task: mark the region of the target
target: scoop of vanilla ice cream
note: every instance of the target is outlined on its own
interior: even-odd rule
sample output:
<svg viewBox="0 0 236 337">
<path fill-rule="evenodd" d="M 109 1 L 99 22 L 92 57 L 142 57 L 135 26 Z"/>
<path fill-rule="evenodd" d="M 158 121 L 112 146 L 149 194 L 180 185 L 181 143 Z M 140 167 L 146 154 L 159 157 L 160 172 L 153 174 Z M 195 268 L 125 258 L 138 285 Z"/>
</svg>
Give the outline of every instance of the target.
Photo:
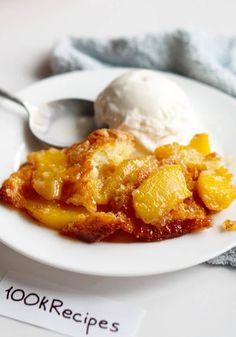
<svg viewBox="0 0 236 337">
<path fill-rule="evenodd" d="M 153 151 L 157 146 L 173 142 L 187 143 L 194 134 L 199 131 L 196 120 L 185 92 L 176 84 L 164 76 L 150 70 L 136 70 L 125 73 L 109 84 L 98 96 L 95 102 L 95 120 L 98 127 L 106 125 L 111 128 L 117 128 L 131 132 L 142 145 L 148 150 Z"/>
</svg>

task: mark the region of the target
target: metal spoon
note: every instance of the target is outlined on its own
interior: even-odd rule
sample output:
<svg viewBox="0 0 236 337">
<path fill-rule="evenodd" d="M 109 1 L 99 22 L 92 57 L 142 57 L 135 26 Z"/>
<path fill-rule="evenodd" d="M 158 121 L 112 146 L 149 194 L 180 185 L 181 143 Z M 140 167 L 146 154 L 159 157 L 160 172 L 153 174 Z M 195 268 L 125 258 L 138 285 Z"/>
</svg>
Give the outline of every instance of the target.
<svg viewBox="0 0 236 337">
<path fill-rule="evenodd" d="M 32 105 L 5 91 L 0 89 L 0 96 L 5 98 L 18 104 L 25 109 L 28 115 L 29 123 L 29 127 L 31 131 L 37 138 L 51 146 L 60 147 L 66 147 L 83 139 L 92 131 L 96 128 L 94 117 L 94 109 L 92 101 L 82 99 L 70 98 L 57 100 L 45 103 L 37 107 Z"/>
</svg>

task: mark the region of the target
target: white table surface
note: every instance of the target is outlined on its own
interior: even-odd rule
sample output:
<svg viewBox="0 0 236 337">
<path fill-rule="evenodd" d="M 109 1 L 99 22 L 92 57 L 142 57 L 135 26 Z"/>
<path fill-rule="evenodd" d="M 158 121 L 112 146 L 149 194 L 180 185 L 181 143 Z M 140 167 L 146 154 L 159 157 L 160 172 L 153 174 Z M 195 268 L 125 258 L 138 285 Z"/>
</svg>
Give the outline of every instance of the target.
<svg viewBox="0 0 236 337">
<path fill-rule="evenodd" d="M 18 90 L 46 76 L 50 73 L 47 62 L 50 49 L 57 39 L 66 34 L 72 34 L 78 36 L 109 36 L 132 35 L 138 33 L 171 29 L 177 27 L 185 27 L 207 31 L 214 33 L 236 34 L 235 16 L 236 10 L 236 0 L 200 0 L 196 1 L 184 0 L 43 0 L 0 0 L 0 86 L 13 91 Z M 147 315 L 137 337 L 172 337 L 176 336 L 187 337 L 234 337 L 236 333 L 235 321 L 236 313 L 236 270 L 227 268 L 202 265 L 182 271 L 163 275 L 139 278 L 120 279 L 85 276 L 61 271 L 42 265 L 20 255 L 0 243 L 0 276 L 9 269 L 38 274 L 39 269 L 43 278 L 80 289 L 85 289 L 110 298 L 140 305 L 147 309 Z M 0 336 L 9 337 L 36 337 L 61 336 L 58 334 L 8 319 L 0 317 Z"/>
</svg>

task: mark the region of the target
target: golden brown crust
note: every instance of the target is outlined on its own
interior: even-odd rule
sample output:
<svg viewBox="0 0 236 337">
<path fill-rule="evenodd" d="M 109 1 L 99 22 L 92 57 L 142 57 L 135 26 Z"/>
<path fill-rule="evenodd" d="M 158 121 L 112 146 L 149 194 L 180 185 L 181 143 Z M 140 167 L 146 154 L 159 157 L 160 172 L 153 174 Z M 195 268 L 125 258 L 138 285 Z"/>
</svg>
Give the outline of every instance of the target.
<svg viewBox="0 0 236 337">
<path fill-rule="evenodd" d="M 144 241 L 160 241 L 177 237 L 190 233 L 198 231 L 207 228 L 211 227 L 211 218 L 205 218 L 203 219 L 196 219 L 176 220 L 168 222 L 164 225 L 160 227 L 149 225 L 144 224 L 135 227 L 133 234 L 137 239 Z"/>
<path fill-rule="evenodd" d="M 82 166 L 88 166 L 89 167 L 88 163 L 91 163 L 92 156 L 99 150 L 104 146 L 108 144 L 114 145 L 118 142 L 122 142 L 127 145 L 131 143 L 132 145 L 134 142 L 134 138 L 132 135 L 120 130 L 110 129 L 99 129 L 90 134 L 83 142 L 77 143 L 66 149 L 66 152 L 68 160 L 69 166 L 73 166 L 74 164 L 78 164 Z"/>
<path fill-rule="evenodd" d="M 97 212 L 88 216 L 81 221 L 73 223 L 71 223 L 61 229 L 60 234 L 82 240 L 88 242 L 95 242 L 100 241 L 106 238 L 122 227 L 123 220 L 121 216 L 110 213 L 101 212 Z"/>
<path fill-rule="evenodd" d="M 69 204 L 71 203 L 77 206 L 81 205 L 85 207 L 90 211 L 96 211 L 97 204 L 103 204 L 102 196 L 100 195 L 100 191 L 104 183 L 105 174 L 102 178 L 100 174 L 101 169 L 105 172 L 107 177 L 111 171 L 112 172 L 116 164 L 127 158 L 129 158 L 135 150 L 134 137 L 122 131 L 110 129 L 102 129 L 96 131 L 89 135 L 87 139 L 78 144 L 75 144 L 66 150 L 66 154 L 68 159 L 68 169 L 65 175 L 64 195 L 65 195 L 64 201 Z"/>
<path fill-rule="evenodd" d="M 7 180 L 5 180 L 0 190 L 0 201 L 10 204 L 17 208 L 22 208 L 24 204 L 24 196 L 32 192 L 31 182 L 32 172 L 32 165 L 28 163 L 27 163 L 23 165 L 22 165 L 18 171 L 12 174 L 11 175 Z"/>
</svg>

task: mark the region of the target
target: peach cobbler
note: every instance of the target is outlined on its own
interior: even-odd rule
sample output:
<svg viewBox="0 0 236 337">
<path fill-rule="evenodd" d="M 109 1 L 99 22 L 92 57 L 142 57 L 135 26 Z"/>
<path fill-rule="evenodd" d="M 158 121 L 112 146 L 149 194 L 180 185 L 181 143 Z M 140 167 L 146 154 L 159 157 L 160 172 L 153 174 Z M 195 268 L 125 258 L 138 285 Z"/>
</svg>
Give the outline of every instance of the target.
<svg viewBox="0 0 236 337">
<path fill-rule="evenodd" d="M 232 183 L 232 177 L 228 169 L 223 166 L 219 155 L 211 152 L 207 134 L 199 134 L 193 137 L 189 144 L 185 146 L 175 143 L 158 147 L 152 154 L 145 153 L 139 148 L 131 134 L 113 129 L 101 129 L 92 133 L 84 141 L 62 150 L 52 148 L 28 154 L 27 163 L 23 165 L 4 182 L 0 190 L 0 200 L 25 212 L 40 223 L 48 227 L 57 229 L 61 234 L 88 242 L 93 242 L 108 239 L 116 233 L 125 233 L 139 241 L 157 241 L 172 238 L 203 229 L 211 226 L 211 215 L 228 207 L 236 197 L 235 187 Z"/>
</svg>

